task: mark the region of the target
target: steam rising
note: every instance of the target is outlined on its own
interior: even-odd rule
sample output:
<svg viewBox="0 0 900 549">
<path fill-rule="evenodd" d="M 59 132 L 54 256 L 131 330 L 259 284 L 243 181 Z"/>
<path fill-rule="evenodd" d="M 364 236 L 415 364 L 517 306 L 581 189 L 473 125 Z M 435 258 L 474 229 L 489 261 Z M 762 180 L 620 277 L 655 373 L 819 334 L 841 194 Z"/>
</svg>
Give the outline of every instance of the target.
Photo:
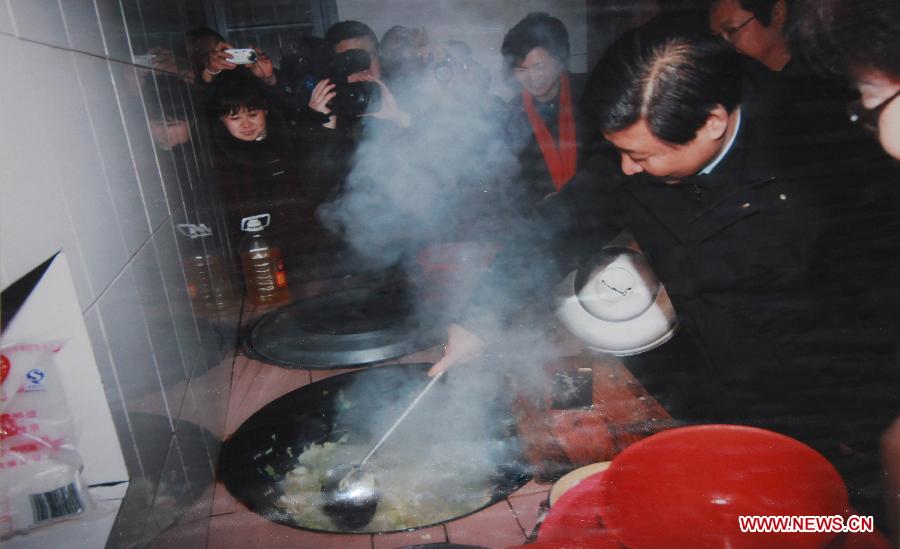
<svg viewBox="0 0 900 549">
<path fill-rule="evenodd" d="M 413 254 L 427 243 L 489 240 L 505 246 L 527 234 L 527 209 L 520 208 L 517 175 L 517 158 L 510 149 L 502 115 L 491 111 L 486 83 L 465 84 L 456 74 L 451 82 L 438 82 L 430 69 L 422 78 L 391 86 L 403 109 L 412 115 L 412 127 L 402 131 L 385 121 L 370 119 L 343 194 L 318 212 L 325 223 L 343 234 L 350 246 L 376 266 L 410 265 Z M 519 454 L 517 444 L 511 438 L 513 421 L 507 405 L 497 407 L 497 397 L 508 393 L 508 378 L 515 377 L 522 388 L 546 388 L 549 383 L 540 366 L 559 355 L 547 337 L 546 315 L 535 325 L 480 336 L 492 342 L 491 353 L 481 362 L 455 366 L 423 401 L 373 459 L 371 463 L 386 466 L 380 481 L 410 483 L 414 486 L 429 485 L 451 497 L 455 491 L 479 489 L 464 483 L 478 467 L 494 473 Z M 337 420 L 351 432 L 366 433 L 369 440 L 360 444 L 360 459 L 403 411 L 402 399 L 382 403 L 374 413 L 360 415 L 351 409 Z M 394 383 L 408 404 L 424 386 L 424 381 L 398 376 Z M 379 398 L 371 388 L 359 383 L 344 390 L 347 400 Z M 471 281 L 460 278 L 460 286 L 447 292 L 455 306 L 465 302 L 471 291 Z M 418 314 L 434 314 L 430 307 L 419 307 Z M 529 261 L 540 262 L 540 257 L 529 256 Z"/>
<path fill-rule="evenodd" d="M 422 243 L 480 238 L 484 232 L 497 230 L 497 224 L 507 222 L 512 212 L 506 206 L 513 190 L 512 181 L 517 169 L 516 160 L 506 142 L 501 116 L 484 112 L 481 106 L 487 98 L 484 90 L 467 85 L 456 74 L 450 82 L 439 83 L 430 68 L 421 78 L 391 85 L 401 107 L 412 115 L 412 127 L 402 131 L 389 122 L 371 118 L 365 121 L 366 137 L 358 148 L 354 166 L 341 197 L 320 209 L 320 215 L 327 225 L 342 232 L 352 247 L 376 264 L 386 266 L 396 263 L 411 247 Z"/>
</svg>

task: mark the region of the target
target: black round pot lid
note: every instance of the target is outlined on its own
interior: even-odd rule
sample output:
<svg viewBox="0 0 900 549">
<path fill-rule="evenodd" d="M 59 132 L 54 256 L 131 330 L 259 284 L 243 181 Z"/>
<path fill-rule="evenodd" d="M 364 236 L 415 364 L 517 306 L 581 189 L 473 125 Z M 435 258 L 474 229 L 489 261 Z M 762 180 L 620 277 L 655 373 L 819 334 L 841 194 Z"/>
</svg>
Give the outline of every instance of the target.
<svg viewBox="0 0 900 549">
<path fill-rule="evenodd" d="M 506 397 L 495 387 L 475 388 L 476 396 L 485 402 L 486 416 L 491 418 L 476 428 L 464 416 L 472 406 L 460 400 L 452 383 L 438 383 L 418 405 L 384 447 L 399 464 L 393 475 L 375 472 L 382 479 L 411 477 L 425 473 L 426 484 L 416 481 L 415 487 L 423 492 L 433 489 L 441 501 L 449 501 L 479 475 L 487 489 L 484 502 L 464 508 L 448 506 L 446 514 L 393 529 L 374 530 L 374 523 L 361 531 L 350 531 L 320 520 L 312 527 L 277 503 L 285 492 L 285 476 L 298 466 L 298 458 L 314 444 L 344 440 L 345 444 L 367 449 L 383 434 L 384 425 L 376 417 L 392 423 L 394 407 L 399 414 L 427 383 L 426 371 L 431 364 L 395 364 L 341 374 L 300 388 L 270 403 L 248 419 L 223 445 L 220 456 L 219 477 L 231 494 L 252 510 L 266 519 L 300 529 L 344 533 L 382 533 L 429 527 L 476 512 L 507 497 L 530 479 L 530 469 L 523 458 Z M 462 455 L 461 477 L 434 462 L 436 454 L 439 460 Z M 420 427 L 413 425 L 404 433 L 405 425 L 421 421 Z M 496 459 L 478 460 L 482 454 Z M 382 490 L 391 490 L 394 485 L 388 483 Z M 480 463 L 474 471 L 471 461 Z"/>
<path fill-rule="evenodd" d="M 444 334 L 435 320 L 436 316 L 427 314 L 415 307 L 415 301 L 402 285 L 353 288 L 304 299 L 263 316 L 252 329 L 248 341 L 249 350 L 262 360 L 281 366 L 294 368 L 325 369 L 364 365 L 391 359 L 425 349 L 437 343 Z"/>
</svg>

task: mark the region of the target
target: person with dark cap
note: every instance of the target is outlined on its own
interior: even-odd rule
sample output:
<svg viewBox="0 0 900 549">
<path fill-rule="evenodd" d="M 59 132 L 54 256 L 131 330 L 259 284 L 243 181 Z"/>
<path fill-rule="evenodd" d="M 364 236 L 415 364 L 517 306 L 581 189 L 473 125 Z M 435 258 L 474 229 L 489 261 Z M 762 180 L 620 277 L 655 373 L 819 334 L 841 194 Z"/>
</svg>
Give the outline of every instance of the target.
<svg viewBox="0 0 900 549">
<path fill-rule="evenodd" d="M 568 67 L 570 52 L 568 32 L 562 21 L 545 13 L 530 13 L 505 35 L 501 49 L 507 71 L 520 88 L 520 93 L 510 100 L 506 126 L 511 149 L 518 155 L 521 168 L 520 179 L 526 199 L 532 205 L 547 195 L 558 191 L 572 179 L 583 161 L 584 152 L 579 148 L 583 137 L 578 106 L 583 80 L 569 73 Z"/>
<path fill-rule="evenodd" d="M 524 246 L 505 248 L 476 293 L 468 312 L 449 331 L 444 357 L 431 370 L 432 375 L 484 352 L 486 337 L 492 337 L 531 296 L 547 294 L 547 288 L 627 227 L 668 293 L 683 330 L 699 348 L 695 358 L 699 365 L 673 364 L 672 368 L 690 368 L 694 388 L 691 407 L 683 410 L 680 420 L 739 423 L 769 428 L 793 436 L 819 449 L 845 473 L 860 463 L 847 461 L 844 450 L 865 447 L 879 433 L 895 406 L 896 369 L 884 368 L 881 354 L 855 347 L 851 356 L 830 338 L 842 331 L 859 329 L 851 322 L 832 326 L 831 301 L 820 301 L 818 268 L 827 268 L 828 243 L 821 240 L 838 207 L 822 189 L 823 174 L 781 162 L 758 117 L 746 106 L 737 54 L 725 43 L 707 36 L 665 33 L 651 27 L 625 33 L 602 57 L 588 83 L 583 106 L 587 118 L 615 149 L 621 175 L 614 176 L 607 156 L 599 154 L 561 192 L 542 203 L 542 215 Z"/>
</svg>

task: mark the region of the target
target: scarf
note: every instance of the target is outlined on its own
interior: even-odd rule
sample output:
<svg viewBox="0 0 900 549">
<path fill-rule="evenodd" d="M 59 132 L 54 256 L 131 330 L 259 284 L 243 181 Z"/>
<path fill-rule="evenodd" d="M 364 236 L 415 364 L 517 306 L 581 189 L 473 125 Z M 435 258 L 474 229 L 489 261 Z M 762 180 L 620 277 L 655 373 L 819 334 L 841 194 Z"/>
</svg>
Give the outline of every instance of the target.
<svg viewBox="0 0 900 549">
<path fill-rule="evenodd" d="M 543 120 L 537 112 L 532 95 L 526 91 L 522 92 L 523 102 L 527 116 L 549 171 L 553 184 L 558 192 L 576 173 L 577 165 L 577 151 L 576 136 L 568 72 L 563 72 L 560 77 L 560 103 L 558 127 L 559 131 L 559 143 L 557 144 Z"/>
</svg>

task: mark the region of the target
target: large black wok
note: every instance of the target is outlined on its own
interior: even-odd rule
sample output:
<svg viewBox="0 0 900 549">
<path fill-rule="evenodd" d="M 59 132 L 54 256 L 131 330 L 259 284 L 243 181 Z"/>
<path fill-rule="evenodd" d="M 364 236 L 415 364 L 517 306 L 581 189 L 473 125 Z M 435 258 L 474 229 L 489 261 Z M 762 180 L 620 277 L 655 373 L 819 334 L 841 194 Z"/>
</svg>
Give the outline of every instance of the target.
<svg viewBox="0 0 900 549">
<path fill-rule="evenodd" d="M 255 324 L 248 339 L 248 347 L 252 354 L 269 363 L 289 368 L 327 369 L 370 364 L 394 358 L 425 349 L 435 344 L 443 334 L 444 328 L 435 324 L 436 314 L 426 314 L 415 306 L 416 301 L 410 290 L 402 284 L 350 288 L 303 299 L 265 315 Z"/>
<path fill-rule="evenodd" d="M 270 520 L 293 527 L 310 530 L 352 533 L 334 524 L 314 527 L 298 523 L 294 516 L 280 508 L 276 502 L 283 492 L 282 483 L 286 474 L 296 466 L 296 458 L 312 444 L 344 439 L 365 449 L 379 438 L 383 425 L 365 420 L 380 415 L 390 420 L 395 408 L 401 409 L 429 381 L 425 374 L 430 364 L 407 364 L 383 366 L 336 376 L 298 389 L 274 401 L 249 418 L 223 445 L 218 475 L 231 493 L 253 511 Z M 454 384 L 439 383 L 428 397 L 435 410 L 447 410 L 446 414 L 438 413 L 433 429 L 442 436 L 439 451 L 443 452 L 455 444 L 467 448 L 502 449 L 496 462 L 487 463 L 474 473 L 484 477 L 490 499 L 460 513 L 458 505 L 453 513 L 427 523 L 409 523 L 375 533 L 423 528 L 473 513 L 508 496 L 530 478 L 529 470 L 522 457 L 512 418 L 504 398 L 496 394 L 484 400 L 487 420 L 478 429 L 466 427 L 473 422 L 454 415 L 452 402 L 463 397 L 453 394 Z M 409 470 L 419 466 L 427 472 L 430 466 L 422 456 L 429 453 L 416 433 L 402 433 L 397 431 L 398 446 L 392 452 L 409 456 Z M 458 485 L 466 485 L 472 478 L 461 479 Z M 472 476 L 471 463 L 465 473 Z M 423 400 L 424 413 L 429 413 Z M 348 400 L 353 400 L 348 410 Z"/>
</svg>

